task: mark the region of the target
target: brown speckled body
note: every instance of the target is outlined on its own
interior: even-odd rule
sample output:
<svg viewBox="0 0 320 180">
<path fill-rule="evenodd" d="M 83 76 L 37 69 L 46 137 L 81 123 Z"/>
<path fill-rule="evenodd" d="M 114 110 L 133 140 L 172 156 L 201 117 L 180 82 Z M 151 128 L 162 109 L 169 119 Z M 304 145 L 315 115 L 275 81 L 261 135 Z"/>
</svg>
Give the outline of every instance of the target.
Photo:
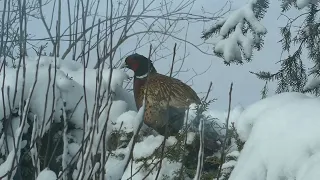
<svg viewBox="0 0 320 180">
<path fill-rule="evenodd" d="M 169 122 L 169 131 L 173 131 L 176 133 L 183 124 L 184 112 L 188 108 L 190 104 L 194 103 L 199 104 L 200 100 L 196 93 L 193 90 L 193 89 L 184 83 L 177 79 L 163 75 L 158 73 L 154 70 L 155 71 L 150 72 L 148 76 L 142 79 L 134 78 L 134 94 L 136 102 L 136 105 L 138 109 L 142 106 L 144 94 L 146 94 L 146 106 L 144 120 L 145 124 L 151 127 L 157 131 L 161 134 L 164 134 L 164 128 L 167 122 Z M 175 127 L 170 127 L 173 123 Z"/>
</svg>

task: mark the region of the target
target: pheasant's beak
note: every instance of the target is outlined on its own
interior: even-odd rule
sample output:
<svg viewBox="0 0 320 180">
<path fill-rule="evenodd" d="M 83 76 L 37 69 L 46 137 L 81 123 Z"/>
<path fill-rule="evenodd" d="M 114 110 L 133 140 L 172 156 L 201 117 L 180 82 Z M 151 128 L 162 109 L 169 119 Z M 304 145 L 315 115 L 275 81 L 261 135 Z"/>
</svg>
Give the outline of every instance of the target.
<svg viewBox="0 0 320 180">
<path fill-rule="evenodd" d="M 119 69 L 127 68 L 128 67 L 126 63 L 127 62 L 123 62 L 119 67 Z"/>
</svg>

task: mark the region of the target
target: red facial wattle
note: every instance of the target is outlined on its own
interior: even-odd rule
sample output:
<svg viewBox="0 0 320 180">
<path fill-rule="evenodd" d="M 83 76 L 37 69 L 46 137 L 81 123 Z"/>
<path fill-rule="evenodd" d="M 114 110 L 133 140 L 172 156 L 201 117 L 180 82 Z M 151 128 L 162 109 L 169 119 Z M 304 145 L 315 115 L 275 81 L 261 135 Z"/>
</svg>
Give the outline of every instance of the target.
<svg viewBox="0 0 320 180">
<path fill-rule="evenodd" d="M 135 72 L 137 71 L 135 70 L 137 70 L 139 65 L 136 61 L 131 58 L 129 59 L 127 59 L 126 62 L 128 64 L 129 68 Z"/>
<path fill-rule="evenodd" d="M 131 64 L 131 67 L 134 72 L 137 70 L 139 65 L 137 64 L 139 63 L 135 63 Z"/>
</svg>

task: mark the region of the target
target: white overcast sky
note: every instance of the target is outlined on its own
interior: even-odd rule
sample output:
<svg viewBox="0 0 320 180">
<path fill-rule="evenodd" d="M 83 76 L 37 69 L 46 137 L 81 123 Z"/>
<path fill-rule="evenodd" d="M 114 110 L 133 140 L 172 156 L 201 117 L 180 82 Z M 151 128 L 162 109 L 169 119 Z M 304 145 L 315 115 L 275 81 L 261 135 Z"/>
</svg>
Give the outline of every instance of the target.
<svg viewBox="0 0 320 180">
<path fill-rule="evenodd" d="M 265 82 L 258 79 L 253 75 L 248 72 L 262 70 L 274 72 L 280 68 L 279 64 L 274 64 L 280 59 L 281 51 L 281 44 L 277 43 L 281 39 L 279 28 L 285 25 L 287 19 L 283 17 L 278 19 L 281 12 L 279 1 L 275 0 L 270 2 L 271 3 L 267 13 L 261 23 L 267 28 L 268 32 L 264 40 L 265 40 L 264 48 L 258 52 L 254 52 L 254 57 L 252 62 L 246 63 L 243 65 L 236 65 L 226 66 L 223 62 L 223 60 L 217 57 L 204 55 L 193 47 L 189 46 L 187 48 L 188 58 L 185 60 L 184 69 L 189 69 L 193 68 L 196 72 L 200 73 L 212 65 L 204 74 L 193 79 L 192 87 L 199 93 L 207 91 L 210 81 L 213 81 L 213 90 L 210 95 L 210 98 L 217 98 L 218 100 L 210 106 L 211 108 L 219 110 L 226 110 L 228 106 L 228 94 L 230 83 L 233 82 L 234 86 L 232 98 L 232 106 L 239 105 L 246 106 L 260 99 L 261 97 L 260 91 L 264 85 Z M 213 12 L 218 11 L 226 2 L 225 0 L 197 0 L 191 12 L 200 13 L 203 6 L 206 11 Z M 188 40 L 198 44 L 202 42 L 200 38 L 203 28 L 203 24 L 199 22 L 199 25 L 193 25 L 189 27 L 188 36 Z M 39 21 L 29 22 L 29 29 L 30 33 L 35 34 L 39 37 L 43 36 L 47 37 L 43 27 L 43 25 L 39 26 Z M 158 61 L 154 64 L 160 73 L 167 73 L 170 66 L 171 58 L 170 56 L 164 61 Z M 184 81 L 186 81 L 195 74 L 191 70 L 181 74 L 177 77 Z M 233 0 L 232 5 L 233 10 L 238 8 L 245 4 L 248 0 Z M 48 6 L 43 10 L 48 20 L 50 18 L 52 7 Z M 136 52 L 147 56 L 148 51 L 148 47 L 147 47 Z M 166 42 L 167 47 L 173 47 L 175 41 L 171 39 Z M 296 10 L 286 14 L 292 17 L 300 13 Z M 103 13 L 105 6 L 102 1 L 101 8 L 98 12 Z M 127 46 L 130 47 L 136 43 L 133 41 L 128 41 Z M 270 93 L 273 94 L 275 85 L 274 84 L 270 86 Z M 183 54 L 182 50 L 178 50 L 177 54 L 181 56 Z M 207 27 L 208 27 L 216 22 L 207 23 Z M 64 21 L 67 22 L 67 18 L 63 18 Z M 205 94 L 199 94 L 200 98 Z M 182 24 L 181 26 L 187 26 Z"/>
</svg>

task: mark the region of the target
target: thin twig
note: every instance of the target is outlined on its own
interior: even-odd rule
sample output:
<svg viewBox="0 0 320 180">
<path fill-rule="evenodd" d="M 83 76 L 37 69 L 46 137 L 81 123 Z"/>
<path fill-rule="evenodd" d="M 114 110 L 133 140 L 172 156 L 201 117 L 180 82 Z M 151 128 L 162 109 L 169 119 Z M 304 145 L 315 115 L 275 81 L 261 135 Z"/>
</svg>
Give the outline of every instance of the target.
<svg viewBox="0 0 320 180">
<path fill-rule="evenodd" d="M 228 113 L 226 121 L 226 130 L 225 139 L 224 139 L 222 148 L 221 153 L 220 164 L 221 162 L 219 169 L 217 177 L 217 180 L 219 180 L 221 174 L 222 168 L 222 166 L 225 161 L 225 156 L 226 152 L 225 151 L 227 143 L 228 137 L 228 130 L 230 114 L 231 108 L 232 92 L 233 87 L 233 83 L 231 83 L 229 93 L 229 98 Z"/>
</svg>

